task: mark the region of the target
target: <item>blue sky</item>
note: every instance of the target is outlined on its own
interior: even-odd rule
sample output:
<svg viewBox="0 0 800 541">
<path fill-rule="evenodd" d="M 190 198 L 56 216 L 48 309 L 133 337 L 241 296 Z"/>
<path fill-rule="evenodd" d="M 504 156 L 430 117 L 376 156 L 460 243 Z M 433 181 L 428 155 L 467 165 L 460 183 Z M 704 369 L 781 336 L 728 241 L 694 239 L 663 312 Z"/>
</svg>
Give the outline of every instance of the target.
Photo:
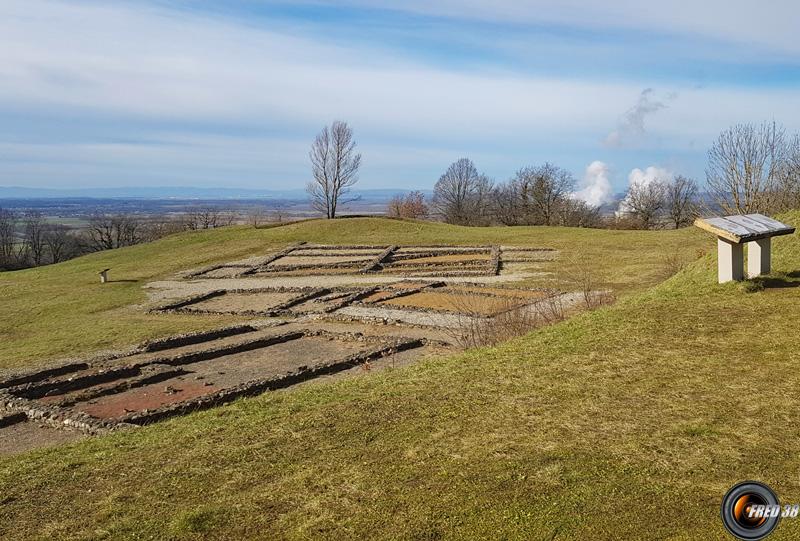
<svg viewBox="0 0 800 541">
<path fill-rule="evenodd" d="M 38 187 L 134 186 L 212 186 L 285 189 L 303 187 L 309 176 L 308 147 L 318 129 L 337 118 L 352 124 L 363 156 L 361 188 L 430 188 L 448 164 L 462 156 L 472 157 L 479 169 L 502 181 L 520 167 L 550 161 L 573 171 L 582 188 L 610 185 L 606 191 L 625 189 L 631 177 L 683 173 L 703 181 L 706 150 L 720 130 L 736 122 L 779 120 L 791 131 L 800 131 L 800 41 L 795 39 L 800 9 L 788 1 L 774 0 L 768 8 L 739 0 L 678 1 L 655 4 L 625 0 L 588 1 L 360 0 L 274 2 L 255 0 L 195 0 L 109 1 L 3 0 L 0 13 L 0 185 Z"/>
</svg>

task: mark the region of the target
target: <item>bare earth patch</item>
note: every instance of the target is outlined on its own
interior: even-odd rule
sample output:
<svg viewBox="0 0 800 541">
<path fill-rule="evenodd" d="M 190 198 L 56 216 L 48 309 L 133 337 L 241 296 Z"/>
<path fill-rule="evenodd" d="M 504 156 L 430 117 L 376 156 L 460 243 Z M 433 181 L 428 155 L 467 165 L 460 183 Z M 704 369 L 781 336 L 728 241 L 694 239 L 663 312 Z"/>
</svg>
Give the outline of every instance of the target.
<svg viewBox="0 0 800 541">
<path fill-rule="evenodd" d="M 39 448 L 59 445 L 79 440 L 87 436 L 77 431 L 63 430 L 40 426 L 37 422 L 25 421 L 0 429 L 0 455 L 7 455 L 20 453 Z"/>
<path fill-rule="evenodd" d="M 186 309 L 191 310 L 217 312 L 227 313 L 234 312 L 264 312 L 275 306 L 288 301 L 298 296 L 298 292 L 272 292 L 240 293 L 229 293 L 190 305 Z"/>
<path fill-rule="evenodd" d="M 327 255 L 323 256 L 300 256 L 290 255 L 278 259 L 268 265 L 268 267 L 293 266 L 297 265 L 310 266 L 323 266 L 327 264 L 338 263 L 362 263 L 367 261 L 372 258 L 369 256 L 331 256 Z"/>
<path fill-rule="evenodd" d="M 426 291 L 380 302 L 382 306 L 400 307 L 418 309 L 428 309 L 437 311 L 465 313 L 465 308 L 470 308 L 470 313 L 488 316 L 509 308 L 508 299 L 483 296 L 468 296 L 464 294 L 429 291 Z"/>
<path fill-rule="evenodd" d="M 471 261 L 482 262 L 487 262 L 489 259 L 488 255 L 478 254 L 449 254 L 451 255 L 446 255 L 414 258 L 401 260 L 391 263 L 394 265 L 410 265 L 444 263 L 473 262 Z"/>
</svg>

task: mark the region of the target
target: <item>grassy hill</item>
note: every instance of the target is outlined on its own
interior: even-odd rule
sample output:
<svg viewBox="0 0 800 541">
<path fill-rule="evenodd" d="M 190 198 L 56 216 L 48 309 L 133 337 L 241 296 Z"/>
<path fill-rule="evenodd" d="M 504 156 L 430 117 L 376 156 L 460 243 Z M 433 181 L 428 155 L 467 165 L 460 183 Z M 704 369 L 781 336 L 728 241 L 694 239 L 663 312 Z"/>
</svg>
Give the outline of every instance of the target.
<svg viewBox="0 0 800 541">
<path fill-rule="evenodd" d="M 18 366 L 51 355 L 104 347 L 178 329 L 187 319 L 160 317 L 152 321 L 124 307 L 143 300 L 140 283 L 181 268 L 236 257 L 301 238 L 321 242 L 499 242 L 553 246 L 567 255 L 585 252 L 623 296 L 619 303 L 501 345 L 372 375 L 273 393 L 137 430 L 0 460 L 0 538 L 157 539 L 317 538 L 670 539 L 725 539 L 718 514 L 722 494 L 735 482 L 752 477 L 771 484 L 785 502 L 800 502 L 800 423 L 800 337 L 800 238 L 796 235 L 775 241 L 774 276 L 757 284 L 716 284 L 715 256 L 707 254 L 664 283 L 661 256 L 678 245 L 689 254 L 711 249 L 712 240 L 694 232 L 619 232 L 537 228 L 477 229 L 377 220 L 354 220 L 331 224 L 315 222 L 271 230 L 236 229 L 174 237 L 152 245 L 92 256 L 61 266 L 0 276 L 14 314 L 2 309 L 2 363 Z M 105 264 L 136 283 L 113 284 L 119 290 L 94 290 L 92 270 Z M 800 539 L 800 522 L 784 519 L 772 539 Z M 93 325 L 110 313 L 117 314 L 116 332 L 98 332 Z M 43 317 L 54 303 L 45 322 L 23 313 L 25 303 Z M 29 319 L 6 332 L 13 315 Z M 54 344 L 45 344 L 49 326 L 56 328 Z M 798 224 L 800 213 L 783 217 Z M 69 328 L 81 330 L 69 341 Z"/>
<path fill-rule="evenodd" d="M 236 227 L 179 234 L 155 242 L 122 249 L 97 253 L 60 264 L 22 271 L 0 273 L 0 370 L 40 364 L 54 358 L 81 355 L 95 351 L 128 346 L 146 339 L 214 327 L 233 319 L 224 317 L 146 314 L 139 305 L 147 300 L 142 285 L 185 269 L 262 254 L 294 242 L 411 244 L 418 243 L 506 243 L 557 248 L 563 251 L 561 260 L 549 270 L 560 271 L 576 257 L 584 258 L 597 268 L 596 275 L 621 294 L 642 289 L 664 278 L 666 257 L 680 249 L 682 256 L 690 260 L 713 244 L 699 231 L 642 232 L 534 227 L 467 228 L 440 224 L 371 218 L 328 221 L 309 221 L 273 228 Z M 101 286 L 97 272 L 110 266 L 112 282 Z M 547 278 L 539 285 L 554 286 L 564 285 Z"/>
</svg>

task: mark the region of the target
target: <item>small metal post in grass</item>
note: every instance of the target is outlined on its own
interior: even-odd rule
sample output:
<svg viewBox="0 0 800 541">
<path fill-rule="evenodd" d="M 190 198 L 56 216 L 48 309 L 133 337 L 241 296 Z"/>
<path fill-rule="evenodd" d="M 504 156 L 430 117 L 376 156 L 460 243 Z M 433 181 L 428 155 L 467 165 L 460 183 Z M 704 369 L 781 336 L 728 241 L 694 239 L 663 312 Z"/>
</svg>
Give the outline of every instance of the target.
<svg viewBox="0 0 800 541">
<path fill-rule="evenodd" d="M 98 273 L 100 276 L 100 280 L 101 284 L 107 283 L 108 281 L 108 274 L 109 268 L 103 270 Z"/>
</svg>

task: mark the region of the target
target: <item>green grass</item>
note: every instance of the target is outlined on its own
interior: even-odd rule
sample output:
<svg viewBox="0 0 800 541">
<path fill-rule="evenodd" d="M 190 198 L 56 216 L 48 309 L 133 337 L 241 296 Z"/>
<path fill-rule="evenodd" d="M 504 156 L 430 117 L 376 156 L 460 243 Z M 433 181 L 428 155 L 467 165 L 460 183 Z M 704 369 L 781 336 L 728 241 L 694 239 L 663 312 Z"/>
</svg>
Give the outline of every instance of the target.
<svg viewBox="0 0 800 541">
<path fill-rule="evenodd" d="M 503 243 L 550 247 L 564 250 L 561 259 L 548 267 L 558 275 L 577 256 L 589 258 L 598 267 L 597 274 L 611 287 L 623 294 L 639 290 L 660 280 L 665 270 L 664 254 L 673 253 L 680 245 L 688 258 L 697 257 L 697 252 L 712 246 L 708 238 L 699 232 L 688 230 L 665 232 L 631 232 L 539 227 L 509 228 L 468 228 L 429 223 L 366 218 L 325 221 L 309 221 L 280 227 L 260 229 L 238 227 L 178 234 L 153 243 L 94 254 L 64 263 L 23 271 L 0 273 L 0 370 L 46 363 L 52 359 L 129 346 L 144 340 L 181 332 L 210 328 L 233 320 L 229 318 L 146 314 L 141 305 L 148 300 L 142 286 L 151 281 L 185 269 L 260 254 L 299 240 L 323 243 L 458 243 Z M 120 281 L 100 285 L 97 271 L 111 267 L 111 279 Z M 565 285 L 547 278 L 531 285 L 557 286 Z"/>
<path fill-rule="evenodd" d="M 664 283 L 642 290 L 624 270 L 626 264 L 654 282 L 659 271 L 653 261 L 662 243 L 685 243 L 687 253 L 712 246 L 710 239 L 689 232 L 627 233 L 524 228 L 517 230 L 467 230 L 436 225 L 440 242 L 513 234 L 518 242 L 553 245 L 567 251 L 585 249 L 604 256 L 598 263 L 626 293 L 619 303 L 497 346 L 353 379 L 315 384 L 266 395 L 137 430 L 0 460 L 0 536 L 15 539 L 277 539 L 355 538 L 430 539 L 726 539 L 718 516 L 722 494 L 737 481 L 754 477 L 770 484 L 785 503 L 800 501 L 800 423 L 800 351 L 797 332 L 800 301 L 800 235 L 777 239 L 774 249 L 775 274 L 754 288 L 733 284 L 717 285 L 714 255 L 704 256 Z M 383 226 L 390 241 L 405 228 L 429 234 L 425 225 L 368 221 L 357 237 L 375 241 Z M 770 539 L 800 539 L 800 522 L 785 519 Z M 231 236 L 223 250 L 245 253 L 246 230 L 206 234 Z M 287 242 L 297 230 L 262 232 L 259 241 Z M 174 264 L 156 257 L 147 264 L 156 275 Z M 652 260 L 638 263 L 632 247 L 637 246 Z M 193 237 L 163 241 L 174 250 Z M 783 217 L 792 224 L 800 221 L 800 213 Z M 184 264 L 195 256 L 174 254 Z M 333 241 L 325 229 L 317 240 Z"/>
</svg>

